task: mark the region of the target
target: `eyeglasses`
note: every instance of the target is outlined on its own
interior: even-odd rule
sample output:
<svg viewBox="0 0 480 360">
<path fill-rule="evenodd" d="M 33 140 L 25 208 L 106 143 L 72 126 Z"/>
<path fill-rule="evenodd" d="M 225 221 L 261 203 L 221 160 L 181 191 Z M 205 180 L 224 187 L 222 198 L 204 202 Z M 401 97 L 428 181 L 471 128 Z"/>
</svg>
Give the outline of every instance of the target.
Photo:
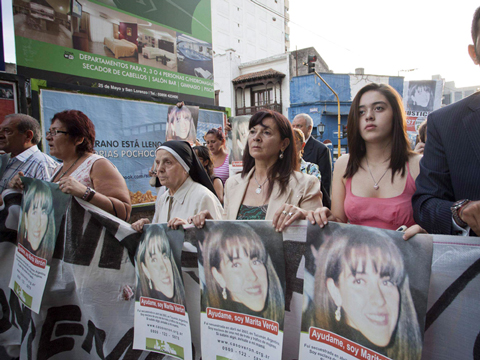
<svg viewBox="0 0 480 360">
<path fill-rule="evenodd" d="M 67 131 L 63 131 L 55 129 L 51 129 L 53 130 L 50 130 L 46 132 L 46 136 L 50 136 L 49 135 L 53 137 L 57 135 L 59 133 L 68 134 L 68 132 Z"/>
</svg>

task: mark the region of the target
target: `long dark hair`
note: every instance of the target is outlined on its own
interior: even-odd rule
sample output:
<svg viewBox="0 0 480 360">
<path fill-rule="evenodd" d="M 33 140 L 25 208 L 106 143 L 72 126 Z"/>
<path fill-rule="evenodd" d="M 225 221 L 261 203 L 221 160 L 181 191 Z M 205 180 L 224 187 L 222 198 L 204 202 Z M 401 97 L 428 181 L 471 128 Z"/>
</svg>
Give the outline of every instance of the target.
<svg viewBox="0 0 480 360">
<path fill-rule="evenodd" d="M 410 290 L 409 277 L 400 251 L 391 238 L 387 237 L 380 229 L 368 228 L 363 236 L 357 236 L 346 233 L 344 229 L 338 230 L 324 241 L 319 250 L 319 255 L 316 259 L 314 310 L 313 324 L 320 328 L 335 332 L 342 335 L 342 323 L 345 327 L 347 315 L 342 307 L 341 312 L 341 321 L 335 320 L 335 312 L 337 307 L 326 285 L 328 278 L 333 279 L 338 287 L 340 274 L 347 269 L 355 275 L 359 268 L 365 269 L 369 258 L 376 272 L 385 276 L 389 276 L 391 281 L 396 285 L 400 295 L 399 310 L 397 324 L 389 345 L 384 348 L 385 355 L 393 359 L 420 359 L 422 351 L 422 338 L 415 308 Z M 368 241 L 364 240 L 368 236 Z"/>
<path fill-rule="evenodd" d="M 137 301 L 142 296 L 153 298 L 157 298 L 159 292 L 155 290 L 151 285 L 151 281 L 144 272 L 141 264 L 146 265 L 147 254 L 150 257 L 157 253 L 166 255 L 170 261 L 172 268 L 174 295 L 172 299 L 173 302 L 178 304 L 185 305 L 185 292 L 182 278 L 176 263 L 164 229 L 158 226 L 150 226 L 145 232 L 145 239 L 139 246 L 136 256 L 137 288 L 136 295 Z"/>
<path fill-rule="evenodd" d="M 290 142 L 283 154 L 283 159 L 278 159 L 274 165 L 269 169 L 267 175 L 270 181 L 267 191 L 267 199 L 271 195 L 275 181 L 278 181 L 280 188 L 280 195 L 286 191 L 290 177 L 297 165 L 297 158 L 295 150 L 295 144 L 293 136 L 293 129 L 287 118 L 278 112 L 264 109 L 259 111 L 252 116 L 249 122 L 249 129 L 250 129 L 257 125 L 263 126 L 263 120 L 270 117 L 277 125 L 282 140 L 288 138 Z M 255 164 L 255 159 L 250 155 L 248 141 L 246 142 L 243 158 L 243 168 L 241 176 L 244 178 L 248 174 Z"/>
<path fill-rule="evenodd" d="M 28 213 L 31 207 L 37 207 L 46 212 L 48 218 L 46 230 L 40 243 L 36 251 L 32 250 L 35 254 L 37 256 L 45 259 L 53 254 L 56 240 L 55 231 L 55 224 L 52 193 L 50 187 L 45 183 L 41 181 L 34 181 L 30 186 L 23 200 L 23 211 L 21 219 L 20 230 L 21 244 L 30 244 L 28 237 L 26 223 L 26 218 L 28 221 Z"/>
<path fill-rule="evenodd" d="M 234 253 L 238 254 L 243 252 L 251 258 L 255 257 L 262 261 L 267 272 L 268 280 L 268 292 L 265 307 L 262 312 L 262 316 L 268 319 L 278 322 L 283 329 L 284 311 L 285 301 L 282 286 L 274 266 L 272 260 L 258 234 L 248 225 L 244 223 L 239 223 L 225 222 L 214 227 L 208 234 L 203 244 L 203 253 L 206 288 L 207 306 L 218 308 L 226 308 L 228 303 L 234 301 L 230 299 L 230 290 L 226 289 L 229 299 L 223 300 L 222 296 L 222 289 L 212 274 L 212 269 L 215 268 L 220 272 L 220 264 L 224 255 L 233 260 Z"/>
<path fill-rule="evenodd" d="M 410 147 L 408 136 L 406 130 L 406 121 L 405 112 L 401 98 L 397 91 L 391 86 L 384 84 L 371 83 L 362 88 L 357 94 L 354 99 L 351 106 L 347 121 L 348 134 L 349 158 L 344 178 L 352 178 L 361 166 L 361 160 L 365 157 L 366 151 L 365 142 L 360 133 L 360 118 L 359 109 L 361 96 L 369 91 L 376 91 L 384 95 L 392 108 L 393 113 L 392 126 L 392 144 L 389 167 L 392 171 L 392 182 L 396 172 L 400 173 L 402 177 L 405 175 L 405 167 L 409 157 L 413 152 Z"/>
<path fill-rule="evenodd" d="M 213 163 L 209 149 L 205 146 L 201 145 L 197 146 L 194 146 L 193 149 L 196 153 L 198 158 L 202 158 L 203 160 L 208 162 L 206 166 L 205 164 L 204 167 L 207 173 L 210 177 L 211 179 L 214 175 L 214 171 L 213 170 L 214 166 Z M 203 166 L 203 162 L 201 161 L 201 162 Z"/>
</svg>

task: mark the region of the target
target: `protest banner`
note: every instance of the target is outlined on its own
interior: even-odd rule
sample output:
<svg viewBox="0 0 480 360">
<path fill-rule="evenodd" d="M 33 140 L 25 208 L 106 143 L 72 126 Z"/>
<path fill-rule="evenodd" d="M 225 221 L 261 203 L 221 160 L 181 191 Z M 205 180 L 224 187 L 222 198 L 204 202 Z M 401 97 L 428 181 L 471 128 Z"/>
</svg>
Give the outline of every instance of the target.
<svg viewBox="0 0 480 360">
<path fill-rule="evenodd" d="M 202 231 L 204 239 L 198 242 L 199 256 L 200 280 L 202 295 L 201 322 L 202 356 L 207 359 L 245 359 L 250 358 L 279 359 L 282 353 L 285 300 L 285 276 L 282 235 L 275 232 L 270 222 L 259 221 L 237 222 L 224 221 L 220 222 L 208 222 Z"/>
<path fill-rule="evenodd" d="M 0 306 L 0 345 L 17 352 L 21 359 L 112 359 L 138 360 L 162 358 L 161 354 L 133 349 L 136 275 L 133 260 L 141 235 L 131 229 L 130 225 L 88 203 L 75 199 L 71 203 L 58 237 L 40 311 L 37 315 L 24 306 L 8 287 L 15 253 L 18 222 L 22 194 L 8 190 L 2 193 L 3 203 L 0 207 Z M 479 333 L 480 313 L 478 306 L 478 291 L 480 287 L 479 266 L 480 249 L 475 238 L 433 235 L 434 248 L 423 352 L 423 359 L 462 358 L 476 358 L 478 354 L 477 338 Z M 291 360 L 299 358 L 304 279 L 308 281 L 306 262 L 306 222 L 302 222 L 283 231 L 283 245 L 286 286 L 283 352 L 280 359 Z M 200 344 L 200 275 L 204 270 L 198 267 L 196 248 L 198 235 L 196 228 L 187 228 L 185 232 L 185 240 L 181 262 L 192 341 L 192 358 L 199 360 L 202 355 Z M 412 261 L 422 268 L 416 272 L 422 275 L 423 263 Z"/>
<path fill-rule="evenodd" d="M 305 271 L 304 294 L 305 300 L 302 318 L 301 353 L 300 359 L 405 359 L 420 360 L 422 351 L 422 341 L 433 246 L 431 238 L 425 235 L 417 236 L 406 243 L 402 238 L 403 233 L 359 226 L 332 223 L 325 230 L 310 224 L 307 231 L 307 245 Z"/>
<path fill-rule="evenodd" d="M 154 224 L 144 226 L 142 237 L 135 258 L 136 277 L 135 306 L 135 322 L 134 349 L 147 350 L 162 353 L 181 359 L 192 359 L 190 328 L 186 306 L 185 291 L 181 271 L 181 255 L 183 243 L 183 230 L 176 231 L 170 230 L 166 224 Z"/>
<path fill-rule="evenodd" d="M 175 100 L 181 99 L 204 104 L 214 105 L 213 59 L 211 27 L 211 0 L 183 1 L 180 8 L 175 4 L 156 0 L 135 2 L 120 0 L 56 0 L 54 4 L 41 0 L 12 0 L 15 31 L 16 60 L 19 73 L 27 77 L 105 89 L 114 95 L 139 94 L 152 99 Z"/>
<path fill-rule="evenodd" d="M 478 237 L 446 236 L 433 236 L 434 242 L 431 279 L 428 296 L 428 310 L 426 315 L 424 344 L 422 360 L 453 359 L 480 359 L 480 309 L 478 305 L 478 297 L 480 289 L 480 249 Z"/>
<path fill-rule="evenodd" d="M 9 286 L 26 307 L 38 314 L 48 276 L 57 237 L 61 223 L 71 197 L 60 190 L 59 185 L 32 178 L 21 177 L 25 193 L 22 202 L 18 232 L 18 242 Z"/>
</svg>

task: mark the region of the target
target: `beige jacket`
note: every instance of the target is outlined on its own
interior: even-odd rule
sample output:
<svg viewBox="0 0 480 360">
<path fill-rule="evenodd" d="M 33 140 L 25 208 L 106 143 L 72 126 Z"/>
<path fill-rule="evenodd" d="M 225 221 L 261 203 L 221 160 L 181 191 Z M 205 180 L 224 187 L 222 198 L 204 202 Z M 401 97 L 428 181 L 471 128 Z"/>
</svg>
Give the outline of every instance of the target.
<svg viewBox="0 0 480 360">
<path fill-rule="evenodd" d="M 317 178 L 311 175 L 305 174 L 296 171 L 291 175 L 286 192 L 280 196 L 280 187 L 275 182 L 270 198 L 265 220 L 272 220 L 275 213 L 283 204 L 288 204 L 296 206 L 306 210 L 314 210 L 322 205 L 320 188 L 320 184 Z M 252 169 L 245 178 L 241 179 L 241 173 L 227 179 L 225 187 L 223 220 L 235 220 L 247 189 L 249 181 L 254 172 L 255 168 Z"/>
</svg>

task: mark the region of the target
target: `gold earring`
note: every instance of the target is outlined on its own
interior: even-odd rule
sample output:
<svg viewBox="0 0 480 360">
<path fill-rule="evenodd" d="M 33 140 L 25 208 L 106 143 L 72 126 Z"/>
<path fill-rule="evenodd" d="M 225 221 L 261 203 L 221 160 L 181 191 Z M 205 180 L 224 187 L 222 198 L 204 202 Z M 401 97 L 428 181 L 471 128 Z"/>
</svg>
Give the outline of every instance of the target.
<svg viewBox="0 0 480 360">
<path fill-rule="evenodd" d="M 227 296 L 226 287 L 224 287 L 222 291 L 222 296 L 224 300 L 227 300 Z"/>
<path fill-rule="evenodd" d="M 337 306 L 337 308 L 335 312 L 335 318 L 338 323 L 341 319 L 341 307 L 339 306 Z"/>
</svg>

